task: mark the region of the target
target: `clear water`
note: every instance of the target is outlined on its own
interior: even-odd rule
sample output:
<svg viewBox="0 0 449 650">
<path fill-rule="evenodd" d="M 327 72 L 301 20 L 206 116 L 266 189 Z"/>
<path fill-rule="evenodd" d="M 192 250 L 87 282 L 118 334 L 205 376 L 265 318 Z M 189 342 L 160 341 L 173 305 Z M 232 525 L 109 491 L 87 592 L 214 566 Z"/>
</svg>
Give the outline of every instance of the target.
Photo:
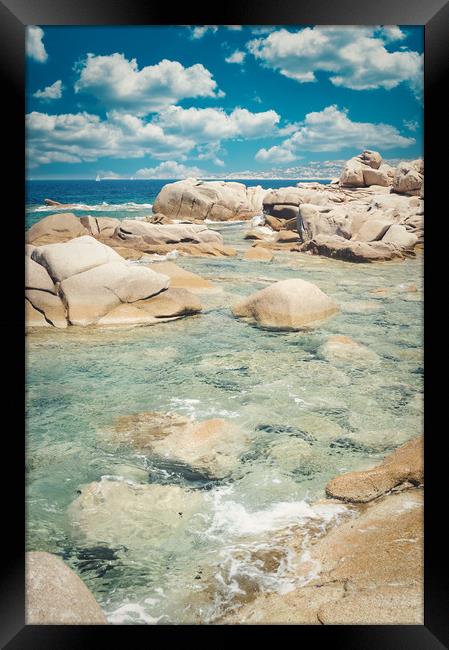
<svg viewBox="0 0 449 650">
<path fill-rule="evenodd" d="M 59 554 L 87 583 L 112 623 L 212 622 L 260 590 L 287 591 L 295 584 L 290 570 L 302 548 L 287 551 L 289 534 L 305 532 L 304 545 L 345 509 L 311 505 L 323 497 L 326 481 L 341 472 L 365 467 L 422 430 L 423 357 L 422 352 L 422 258 L 382 264 L 356 265 L 307 255 L 278 253 L 272 264 L 235 259 L 177 258 L 177 264 L 212 280 L 223 291 L 202 296 L 203 314 L 153 327 L 113 330 L 66 330 L 34 332 L 27 337 L 27 547 Z M 111 450 L 101 435 L 117 417 L 143 411 L 172 411 L 201 419 L 220 417 L 231 420 L 250 433 L 252 444 L 229 479 L 214 482 L 184 468 L 123 448 Z M 172 484 L 195 490 L 203 497 L 195 515 L 169 535 L 152 537 L 137 512 L 132 533 L 121 525 L 118 512 L 114 544 L 77 535 L 68 509 L 81 486 L 103 477 L 130 482 Z M 274 332 L 258 328 L 232 317 L 229 307 L 241 297 L 276 280 L 296 277 L 312 281 L 339 302 L 343 311 L 314 330 L 300 332 Z M 378 355 L 378 363 L 326 361 L 318 350 L 329 335 L 346 334 Z M 249 245 L 243 240 L 244 224 L 216 224 L 228 243 L 241 251 Z M 401 285 L 416 282 L 418 292 L 403 292 Z M 305 452 L 299 465 L 293 461 L 298 446 Z M 371 293 L 377 288 L 387 288 L 385 293 Z"/>
</svg>

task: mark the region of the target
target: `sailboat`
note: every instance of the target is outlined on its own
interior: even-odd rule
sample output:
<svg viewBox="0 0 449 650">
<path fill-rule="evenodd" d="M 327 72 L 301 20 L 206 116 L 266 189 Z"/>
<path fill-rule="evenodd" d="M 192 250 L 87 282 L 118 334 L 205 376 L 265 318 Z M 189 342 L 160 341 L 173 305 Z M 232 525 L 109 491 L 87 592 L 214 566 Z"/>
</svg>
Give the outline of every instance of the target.
<svg viewBox="0 0 449 650">
<path fill-rule="evenodd" d="M 98 181 L 102 180 L 101 179 L 98 173 L 95 180 Z"/>
</svg>

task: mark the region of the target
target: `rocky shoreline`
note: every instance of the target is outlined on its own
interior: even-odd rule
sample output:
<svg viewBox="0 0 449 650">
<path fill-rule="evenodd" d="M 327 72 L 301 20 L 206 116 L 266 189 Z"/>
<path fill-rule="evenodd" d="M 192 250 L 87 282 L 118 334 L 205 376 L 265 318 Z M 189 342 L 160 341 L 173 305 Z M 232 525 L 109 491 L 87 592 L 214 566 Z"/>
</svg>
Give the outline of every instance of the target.
<svg viewBox="0 0 449 650">
<path fill-rule="evenodd" d="M 91 328 L 129 328 L 159 325 L 183 318 L 201 318 L 209 294 L 223 295 L 219 277 L 206 278 L 173 262 L 174 254 L 190 258 L 236 258 L 249 263 L 272 264 L 279 252 L 299 261 L 306 255 L 333 258 L 351 270 L 351 263 L 399 261 L 422 254 L 424 238 L 424 169 L 422 161 L 400 164 L 394 169 L 383 163 L 379 153 L 366 150 L 346 163 L 340 178 L 327 185 L 307 183 L 275 190 L 248 188 L 237 182 L 206 182 L 190 179 L 165 185 L 153 205 L 153 214 L 142 220 L 79 216 L 50 198 L 45 202 L 59 211 L 42 219 L 26 232 L 25 275 L 26 330 L 80 328 L 89 336 Z M 423 437 L 412 439 L 372 468 L 338 475 L 327 483 L 322 499 L 310 507 L 334 507 L 343 513 L 303 545 L 303 531 L 281 530 L 282 547 L 296 558 L 289 570 L 293 588 L 286 593 L 252 591 L 212 622 L 226 624 L 282 623 L 303 624 L 422 624 L 423 610 L 422 597 Z M 141 525 L 143 520 L 148 536 L 156 535 L 162 547 L 172 536 L 187 527 L 204 500 L 203 491 L 167 484 L 121 481 L 103 477 L 81 487 L 68 510 L 72 535 L 83 543 L 138 546 L 146 540 Z M 214 482 L 229 479 L 253 443 L 247 431 L 224 418 L 199 419 L 174 412 L 143 411 L 117 418 L 97 439 L 109 453 L 122 448 L 177 464 Z M 317 284 L 302 279 L 299 265 L 296 278 L 265 281 L 268 286 L 221 306 L 231 320 L 270 332 L 309 331 L 337 315 L 344 307 Z M 27 553 L 27 624 L 71 623 L 104 624 L 107 618 L 82 581 L 60 558 L 48 553 Z M 372 349 L 340 333 L 327 338 L 319 347 L 319 358 L 338 364 L 374 367 L 380 358 Z M 211 226 L 224 221 L 245 223 L 244 251 L 226 245 L 223 236 Z M 305 465 L 311 452 L 305 439 L 290 439 L 293 443 L 266 453 L 296 454 Z M 277 563 L 268 551 L 262 562 Z M 417 286 L 411 285 L 399 291 L 413 293 Z"/>
</svg>

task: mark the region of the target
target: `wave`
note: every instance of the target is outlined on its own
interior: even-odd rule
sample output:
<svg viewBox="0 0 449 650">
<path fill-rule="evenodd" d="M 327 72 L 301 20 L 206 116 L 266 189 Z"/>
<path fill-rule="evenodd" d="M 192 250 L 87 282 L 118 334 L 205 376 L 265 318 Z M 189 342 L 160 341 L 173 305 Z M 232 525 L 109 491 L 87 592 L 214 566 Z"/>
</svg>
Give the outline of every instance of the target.
<svg viewBox="0 0 449 650">
<path fill-rule="evenodd" d="M 129 202 L 118 204 L 114 204 L 103 202 L 100 204 L 94 204 L 74 203 L 58 206 L 48 205 L 30 206 L 26 207 L 28 212 L 54 212 L 72 210 L 92 212 L 101 212 L 130 211 L 151 210 L 153 203 L 141 203 Z"/>
</svg>

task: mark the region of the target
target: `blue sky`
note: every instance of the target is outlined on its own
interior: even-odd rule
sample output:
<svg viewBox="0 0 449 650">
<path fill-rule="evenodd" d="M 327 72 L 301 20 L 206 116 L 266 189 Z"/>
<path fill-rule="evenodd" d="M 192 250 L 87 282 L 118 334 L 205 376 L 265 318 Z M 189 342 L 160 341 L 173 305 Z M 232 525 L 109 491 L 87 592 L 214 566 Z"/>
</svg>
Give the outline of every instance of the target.
<svg viewBox="0 0 449 650">
<path fill-rule="evenodd" d="M 49 26 L 27 28 L 27 157 L 29 178 L 92 178 L 96 175 L 143 178 L 173 178 L 191 176 L 224 177 L 241 172 L 263 177 L 333 177 L 343 161 L 365 148 L 379 150 L 386 160 L 413 159 L 422 155 L 423 121 L 423 28 L 402 26 L 336 27 L 284 26 L 73 27 Z"/>
</svg>

